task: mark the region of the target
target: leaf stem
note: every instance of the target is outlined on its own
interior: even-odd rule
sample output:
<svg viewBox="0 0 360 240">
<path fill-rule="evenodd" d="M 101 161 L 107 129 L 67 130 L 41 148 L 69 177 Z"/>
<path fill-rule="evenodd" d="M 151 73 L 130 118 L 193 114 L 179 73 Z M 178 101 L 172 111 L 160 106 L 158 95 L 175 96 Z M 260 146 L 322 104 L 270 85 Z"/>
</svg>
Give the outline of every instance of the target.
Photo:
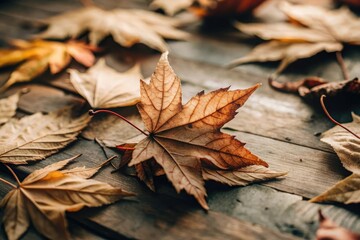
<svg viewBox="0 0 360 240">
<path fill-rule="evenodd" d="M 349 80 L 350 78 L 348 70 L 346 66 L 343 58 L 342 55 L 341 51 L 337 51 L 336 54 L 336 56 L 338 63 L 340 66 L 343 74 L 344 80 Z"/>
<path fill-rule="evenodd" d="M 349 129 L 340 123 L 336 121 L 336 120 L 332 118 L 327 109 L 324 103 L 324 99 L 326 96 L 327 95 L 322 95 L 320 99 L 320 101 L 322 108 L 329 119 L 335 124 L 341 127 L 353 135 L 357 138 L 360 139 L 360 135 L 359 137 L 356 133 L 353 132 Z"/>
<path fill-rule="evenodd" d="M 93 111 L 95 110 L 89 110 L 89 114 L 93 116 L 94 115 L 98 114 L 99 113 L 108 113 L 116 116 L 123 120 L 129 124 L 140 132 L 146 136 L 150 136 L 138 127 L 132 123 L 127 119 L 121 115 L 115 112 L 109 110 L 103 109 L 99 110 Z"/>
<path fill-rule="evenodd" d="M 12 187 L 15 188 L 17 188 L 17 186 L 6 180 L 2 178 L 0 178 L 0 181 L 7 184 Z"/>
<path fill-rule="evenodd" d="M 9 170 L 19 185 L 21 184 L 19 179 L 13 170 L 6 164 L 4 164 Z"/>
</svg>

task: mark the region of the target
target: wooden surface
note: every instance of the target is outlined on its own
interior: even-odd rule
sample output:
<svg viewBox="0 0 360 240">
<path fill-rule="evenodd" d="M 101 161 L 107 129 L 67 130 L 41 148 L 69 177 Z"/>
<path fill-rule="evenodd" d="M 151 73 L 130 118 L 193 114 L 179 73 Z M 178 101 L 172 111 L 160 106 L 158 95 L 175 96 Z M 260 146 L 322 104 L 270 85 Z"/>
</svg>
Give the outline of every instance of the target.
<svg viewBox="0 0 360 240">
<path fill-rule="evenodd" d="M 221 87 L 244 88 L 260 81 L 263 85 L 240 110 L 236 118 L 226 125 L 226 131 L 247 143 L 247 148 L 269 163 L 271 168 L 290 172 L 286 178 L 245 187 L 227 187 L 211 183 L 205 184 L 208 190 L 210 211 L 205 213 L 191 197 L 182 194 L 178 195 L 167 180 L 163 178 L 157 180 L 157 193 L 153 193 L 135 178 L 119 172 L 112 173 L 112 167 L 108 166 L 96 175 L 96 179 L 110 183 L 136 193 L 137 197 L 98 209 L 85 209 L 78 213 L 68 215 L 70 230 L 75 239 L 249 239 L 294 239 L 298 238 L 313 239 L 318 223 L 317 211 L 320 207 L 325 214 L 336 222 L 355 231 L 360 232 L 360 208 L 308 203 L 308 199 L 319 194 L 349 174 L 342 167 L 336 155 L 330 147 L 320 141 L 319 134 L 333 126 L 319 108 L 305 102 L 295 95 L 276 92 L 267 85 L 267 76 L 276 69 L 277 63 L 259 64 L 247 64 L 232 70 L 223 67 L 227 62 L 249 52 L 257 42 L 230 28 L 210 31 L 198 24 L 187 28 L 194 36 L 189 42 L 169 42 L 170 54 L 170 62 L 182 81 L 184 102 L 201 90 L 210 91 Z M 29 27 L 29 22 L 80 7 L 80 2 L 69 0 L 54 1 L 42 0 L 16 0 L 0 2 L 0 45 L 5 48 L 7 39 L 22 38 L 29 39 L 37 30 Z M 25 86 L 30 88 L 30 93 L 21 96 L 17 117 L 41 111 L 46 113 L 72 104 L 84 105 L 85 101 L 77 95 L 68 80 L 68 74 L 64 71 L 56 76 L 43 75 L 30 84 L 17 85 L 5 93 L 9 94 Z M 141 61 L 143 76 L 149 76 L 152 72 L 160 54 L 141 45 L 126 49 L 113 44 L 110 38 L 101 43 L 106 52 L 97 56 L 106 58 L 108 64 L 118 70 L 125 70 L 138 61 Z M 16 172 L 23 177 L 32 171 L 57 161 L 80 153 L 84 154 L 72 165 L 94 166 L 105 159 L 102 149 L 94 142 L 81 138 L 59 153 L 39 162 L 26 166 L 16 167 Z M 289 81 L 312 75 L 320 76 L 332 81 L 341 80 L 341 72 L 335 60 L 335 54 L 320 54 L 314 58 L 300 61 L 291 66 L 279 79 Z M 360 115 L 360 98 L 331 108 L 334 117 L 342 122 L 349 121 L 351 110 Z M 352 77 L 360 76 L 360 47 L 347 47 L 344 52 L 345 61 L 349 68 Z M 133 7 L 146 8 L 146 1 L 99 0 L 94 2 L 102 7 L 109 9 L 116 7 Z M 22 239 L 43 239 L 34 229 L 30 229 Z M 12 69 L 0 70 L 0 84 L 4 83 Z M 5 169 L 1 168 L 0 176 L 13 181 Z M 10 188 L 0 185 L 0 197 L 4 196 Z M 0 229 L 1 240 L 6 238 L 3 228 Z M 84 69 L 77 64 L 72 62 L 72 68 Z M 118 154 L 111 149 L 107 149 L 108 154 Z"/>
</svg>

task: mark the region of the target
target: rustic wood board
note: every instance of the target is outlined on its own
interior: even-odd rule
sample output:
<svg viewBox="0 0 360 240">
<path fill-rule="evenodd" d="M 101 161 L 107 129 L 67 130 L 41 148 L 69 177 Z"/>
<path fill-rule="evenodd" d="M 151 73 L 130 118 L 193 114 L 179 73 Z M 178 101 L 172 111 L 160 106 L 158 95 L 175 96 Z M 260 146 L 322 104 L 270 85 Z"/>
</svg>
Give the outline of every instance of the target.
<svg viewBox="0 0 360 240">
<path fill-rule="evenodd" d="M 264 84 L 240 110 L 236 118 L 228 124 L 224 130 L 247 143 L 248 148 L 268 162 L 272 168 L 290 172 L 286 178 L 240 188 L 230 188 L 211 183 L 207 184 L 210 212 L 204 212 L 191 197 L 182 194 L 178 195 L 164 177 L 156 181 L 158 193 L 153 193 L 136 179 L 123 173 L 113 173 L 110 165 L 94 177 L 136 193 L 138 197 L 99 209 L 87 209 L 75 214 L 69 214 L 71 232 L 76 239 L 114 239 L 129 238 L 146 239 L 150 238 L 173 239 L 185 238 L 200 239 L 292 239 L 298 237 L 309 239 L 313 238 L 317 225 L 317 210 L 321 207 L 327 215 L 340 224 L 355 231 L 360 231 L 359 209 L 347 208 L 340 206 L 312 204 L 305 200 L 322 192 L 349 174 L 344 170 L 330 147 L 319 141 L 318 134 L 333 126 L 320 111 L 294 95 L 275 92 L 266 84 L 268 75 L 276 69 L 276 64 L 249 64 L 230 70 L 223 67 L 225 63 L 250 51 L 255 44 L 252 40 L 230 28 L 220 37 L 219 31 L 206 31 L 197 25 L 187 29 L 195 36 L 188 42 L 169 41 L 171 64 L 182 80 L 185 101 L 201 90 L 210 91 L 221 87 L 244 88 L 259 82 Z M 0 4 L 0 45 L 5 46 L 8 39 L 15 38 L 29 39 L 37 31 L 28 27 L 25 23 L 54 15 L 61 12 L 81 7 L 80 2 L 68 0 L 57 1 L 37 0 L 19 0 Z M 75 92 L 68 79 L 68 75 L 65 71 L 55 76 L 45 75 L 37 79 L 34 84 L 17 85 L 6 93 L 9 94 L 27 86 L 31 91 L 20 99 L 18 116 L 34 113 L 39 111 L 48 112 L 73 104 L 84 109 L 87 104 Z M 143 75 L 147 77 L 151 74 L 160 55 L 144 46 L 136 46 L 130 49 L 121 48 L 107 39 L 103 44 L 107 53 L 97 55 L 105 57 L 108 64 L 118 70 L 125 70 L 138 61 L 141 61 Z M 104 153 L 95 142 L 86 140 L 81 138 L 61 152 L 43 161 L 26 166 L 16 167 L 16 172 L 21 176 L 56 161 L 81 153 L 83 154 L 73 165 L 95 166 L 105 159 Z M 341 79 L 341 73 L 335 61 L 335 56 L 330 54 L 321 54 L 312 59 L 300 61 L 292 66 L 281 76 L 280 80 L 295 80 L 308 75 L 317 75 L 335 81 Z M 105 0 L 94 2 L 105 8 L 123 7 L 130 8 L 146 8 L 146 0 L 126 1 Z M 355 48 L 345 49 L 344 56 L 352 77 L 359 76 L 359 48 Z M 360 114 L 360 98 L 334 111 L 334 116 L 340 121 L 350 121 L 350 110 Z M 0 85 L 9 77 L 11 68 L 0 70 Z M 42 239 L 34 229 L 30 229 L 23 239 Z M 0 196 L 3 197 L 9 189 L 0 187 Z M 85 70 L 77 64 L 72 63 L 70 67 Z M 2 169 L 0 176 L 9 178 L 8 174 Z M 5 238 L 3 228 L 0 233 L 1 238 Z M 107 154 L 118 154 L 109 149 Z"/>
</svg>

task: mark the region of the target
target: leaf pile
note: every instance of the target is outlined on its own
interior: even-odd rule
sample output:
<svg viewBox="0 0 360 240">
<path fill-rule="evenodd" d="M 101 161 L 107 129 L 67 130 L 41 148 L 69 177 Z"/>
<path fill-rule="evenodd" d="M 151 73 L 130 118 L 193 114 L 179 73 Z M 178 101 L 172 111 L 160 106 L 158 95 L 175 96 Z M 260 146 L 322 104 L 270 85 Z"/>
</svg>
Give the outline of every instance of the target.
<svg viewBox="0 0 360 240">
<path fill-rule="evenodd" d="M 319 7 L 308 5 L 293 5 L 285 2 L 280 5 L 280 9 L 288 18 L 290 22 L 266 23 L 253 23 L 249 24 L 237 23 L 235 26 L 241 31 L 248 34 L 257 36 L 265 40 L 269 40 L 269 42 L 263 43 L 254 48 L 250 53 L 245 56 L 231 62 L 229 66 L 234 67 L 240 64 L 253 62 L 282 61 L 274 74 L 278 74 L 284 70 L 289 64 L 299 59 L 310 57 L 322 51 L 331 52 L 341 51 L 344 44 L 360 45 L 360 32 L 353 29 L 359 29 L 360 23 L 359 18 L 346 8 L 342 8 L 337 10 L 329 10 Z"/>
<path fill-rule="evenodd" d="M 189 38 L 189 34 L 175 28 L 182 24 L 182 20 L 171 18 L 147 11 L 136 9 L 116 9 L 107 11 L 96 7 L 87 7 L 55 16 L 43 21 L 49 26 L 47 30 L 36 36 L 42 38 L 53 38 L 57 39 L 72 38 L 76 38 L 87 31 L 89 31 L 89 39 L 91 44 L 96 45 L 102 40 L 109 35 L 113 36 L 114 41 L 125 47 L 130 47 L 137 43 L 142 43 L 152 48 L 162 52 L 167 50 L 167 46 L 163 38 L 179 40 L 185 40 Z"/>
<path fill-rule="evenodd" d="M 97 172 L 98 169 L 77 168 L 68 170 L 60 170 L 77 157 L 74 157 L 69 159 L 57 162 L 39 170 L 34 171 L 25 178 L 22 182 L 18 182 L 19 186 L 8 193 L 1 201 L 0 206 L 5 208 L 4 215 L 4 221 L 5 230 L 9 239 L 19 239 L 26 231 L 31 224 L 43 235 L 50 239 L 71 239 L 70 235 L 67 229 L 67 222 L 65 216 L 65 212 L 76 212 L 85 207 L 98 207 L 103 205 L 112 203 L 124 197 L 134 195 L 105 183 L 94 180 L 88 179 Z"/>
<path fill-rule="evenodd" d="M 227 122 L 234 118 L 237 109 L 242 106 L 259 85 L 254 86 L 247 89 L 231 91 L 225 88 L 208 93 L 200 92 L 186 104 L 182 105 L 182 94 L 180 80 L 175 74 L 167 59 L 167 53 L 163 53 L 149 84 L 141 81 L 141 101 L 137 106 L 148 133 L 146 138 L 136 144 L 129 166 L 145 163 L 153 159 L 161 167 L 178 192 L 184 190 L 189 194 L 194 196 L 204 209 L 209 209 L 205 200 L 206 192 L 204 185 L 204 180 L 213 180 L 232 185 L 244 185 L 254 181 L 268 179 L 284 175 L 286 173 L 277 173 L 267 169 L 268 164 L 253 154 L 245 148 L 244 144 L 230 135 L 221 132 L 220 128 Z"/>
<path fill-rule="evenodd" d="M 4 85 L 0 87 L 0 92 L 5 90 L 12 85 L 18 82 L 24 82 L 29 81 L 37 77 L 43 73 L 49 68 L 51 73 L 54 74 L 58 73 L 66 67 L 70 62 L 72 58 L 83 65 L 89 67 L 93 65 L 95 58 L 92 52 L 96 49 L 81 42 L 71 41 L 65 43 L 50 41 L 36 40 L 32 41 L 14 40 L 10 44 L 15 47 L 15 49 L 3 50 L 0 55 L 0 67 L 2 67 L 21 63 L 10 76 L 10 77 Z"/>
</svg>

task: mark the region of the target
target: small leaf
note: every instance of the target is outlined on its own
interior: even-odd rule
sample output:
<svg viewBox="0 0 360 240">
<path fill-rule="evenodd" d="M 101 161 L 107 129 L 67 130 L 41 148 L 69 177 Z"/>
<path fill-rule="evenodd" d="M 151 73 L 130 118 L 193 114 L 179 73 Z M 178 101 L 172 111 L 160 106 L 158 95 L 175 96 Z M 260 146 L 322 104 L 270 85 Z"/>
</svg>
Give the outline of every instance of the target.
<svg viewBox="0 0 360 240">
<path fill-rule="evenodd" d="M 85 128 L 90 119 L 87 113 L 77 118 L 72 117 L 69 109 L 66 110 L 62 110 L 45 115 L 41 113 L 36 113 L 32 115 L 24 117 L 20 120 L 12 119 L 0 128 L 0 162 L 10 164 L 25 164 L 29 161 L 39 160 L 44 158 L 57 152 L 76 139 L 76 137 L 83 128 Z"/>
<path fill-rule="evenodd" d="M 139 65 L 136 65 L 131 69 L 123 73 L 120 73 L 111 68 L 107 67 L 104 59 L 100 59 L 97 64 L 84 73 L 81 73 L 74 69 L 69 70 L 71 82 L 80 95 L 82 95 L 89 103 L 92 108 L 112 108 L 128 106 L 136 104 L 140 98 L 140 80 L 142 77 Z"/>
<path fill-rule="evenodd" d="M 50 239 L 70 239 L 70 235 L 67 229 L 67 222 L 65 216 L 65 212 L 76 212 L 80 210 L 84 207 L 98 207 L 103 205 L 112 203 L 124 197 L 134 195 L 105 183 L 80 177 L 65 171 L 58 171 L 75 158 L 71 158 L 60 162 L 53 164 L 29 174 L 19 186 L 8 193 L 1 202 L 1 206 L 5 208 L 3 222 L 9 239 L 19 239 L 25 232 L 31 223 L 41 234 Z"/>
<path fill-rule="evenodd" d="M 332 146 L 340 159 L 344 167 L 348 170 L 356 174 L 360 174 L 360 139 L 356 137 L 344 129 L 339 126 L 336 126 L 322 134 L 321 142 L 322 141 Z M 349 123 L 341 124 L 346 127 L 359 136 L 360 134 L 360 116 L 352 113 L 353 121 Z"/>
<path fill-rule="evenodd" d="M 65 43 L 51 41 L 33 40 L 35 41 L 14 40 L 10 43 L 17 49 L 8 50 L 3 54 L 0 55 L 0 67 L 17 64 L 23 62 L 10 76 L 8 80 L 4 85 L 0 87 L 0 92 L 5 90 L 12 85 L 19 82 L 27 82 L 37 77 L 43 73 L 49 68 L 51 73 L 55 74 L 61 71 L 70 63 L 71 57 L 73 57 L 80 63 L 88 67 L 94 64 L 95 58 L 92 52 L 96 49 L 83 43 L 72 41 Z"/>
<path fill-rule="evenodd" d="M 352 174 L 352 175 L 339 182 L 331 188 L 322 194 L 310 200 L 312 202 L 338 202 L 348 204 L 356 203 L 360 203 L 360 175 L 358 174 Z"/>
</svg>

